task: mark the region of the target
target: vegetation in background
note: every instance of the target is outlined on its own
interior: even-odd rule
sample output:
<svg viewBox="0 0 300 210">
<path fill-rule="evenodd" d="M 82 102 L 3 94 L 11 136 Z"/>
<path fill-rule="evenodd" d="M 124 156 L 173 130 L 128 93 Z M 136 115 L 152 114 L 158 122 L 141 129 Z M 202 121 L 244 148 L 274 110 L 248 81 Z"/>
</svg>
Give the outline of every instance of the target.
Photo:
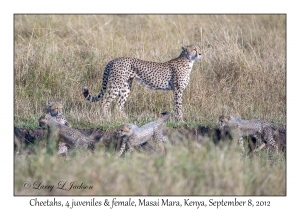
<svg viewBox="0 0 300 210">
<path fill-rule="evenodd" d="M 180 55 L 182 45 L 197 44 L 202 47 L 202 58 L 195 62 L 191 75 L 190 82 L 183 95 L 184 118 L 187 123 L 199 123 L 204 124 L 215 123 L 221 114 L 230 115 L 247 119 L 254 118 L 261 118 L 276 123 L 285 124 L 286 114 L 286 15 L 281 15 L 14 15 L 15 31 L 14 79 L 15 83 L 14 99 L 15 105 L 14 110 L 15 126 L 22 126 L 37 125 L 37 119 L 43 112 L 46 105 L 49 101 L 61 101 L 65 106 L 65 113 L 69 121 L 77 127 L 100 126 L 106 126 L 115 127 L 120 124 L 126 122 L 142 124 L 159 117 L 161 111 L 173 111 L 173 91 L 155 91 L 147 89 L 134 82 L 133 87 L 125 106 L 125 112 L 129 118 L 120 118 L 118 112 L 113 112 L 112 118 L 103 117 L 100 111 L 100 107 L 103 101 L 91 103 L 85 100 L 82 94 L 82 86 L 88 85 L 92 94 L 98 94 L 102 84 L 102 77 L 105 67 L 110 60 L 123 56 L 129 56 L 151 61 L 164 62 Z M 170 122 L 175 122 L 173 117 Z"/>
</svg>

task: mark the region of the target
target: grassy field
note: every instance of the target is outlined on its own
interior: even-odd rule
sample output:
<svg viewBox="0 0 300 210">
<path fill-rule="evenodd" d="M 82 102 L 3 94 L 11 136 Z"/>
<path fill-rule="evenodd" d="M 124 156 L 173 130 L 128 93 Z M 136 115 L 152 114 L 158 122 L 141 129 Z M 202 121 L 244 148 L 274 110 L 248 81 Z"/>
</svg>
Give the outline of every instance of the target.
<svg viewBox="0 0 300 210">
<path fill-rule="evenodd" d="M 150 154 L 134 152 L 129 156 L 117 160 L 113 156 L 105 155 L 103 148 L 99 146 L 96 153 L 91 156 L 77 156 L 67 161 L 55 155 L 50 155 L 44 148 L 36 154 L 24 157 L 18 155 L 15 159 L 15 180 L 14 187 L 15 195 L 188 195 L 286 195 L 286 177 L 285 158 L 282 153 L 269 158 L 264 150 L 257 156 L 249 158 L 242 157 L 238 151 L 231 153 L 227 144 L 214 145 L 211 142 L 201 147 L 193 142 L 187 144 L 181 143 L 176 145 L 166 144 L 166 155 L 155 152 Z M 75 185 L 93 186 L 93 189 L 70 189 L 71 183 L 76 181 Z M 54 186 L 52 190 L 42 188 L 42 186 L 50 186 Z M 23 184 L 28 182 L 32 185 L 28 188 Z M 61 183 L 66 183 L 63 189 L 59 189 Z"/>
<path fill-rule="evenodd" d="M 38 128 L 38 119 L 44 112 L 49 101 L 60 101 L 65 105 L 64 113 L 71 124 L 77 128 L 98 127 L 106 129 L 114 129 L 123 123 L 143 124 L 157 118 L 161 111 L 170 111 L 172 115 L 167 127 L 178 125 L 173 116 L 173 93 L 149 90 L 134 82 L 133 87 L 125 106 L 125 112 L 129 118 L 120 117 L 113 104 L 111 118 L 103 116 L 100 111 L 102 101 L 92 104 L 86 101 L 82 94 L 82 86 L 87 85 L 93 95 L 98 93 L 101 87 L 103 70 L 110 60 L 123 56 L 129 56 L 151 61 L 164 62 L 180 55 L 182 45 L 198 44 L 202 50 L 202 58 L 194 63 L 190 82 L 183 95 L 184 119 L 188 126 L 203 125 L 216 126 L 218 118 L 221 114 L 230 115 L 247 119 L 260 118 L 279 124 L 286 125 L 286 15 L 15 15 L 14 23 L 14 124 L 18 127 Z M 115 160 L 104 156 L 102 146 L 94 156 L 83 159 L 77 157 L 64 163 L 57 157 L 49 154 L 42 150 L 32 157 L 15 158 L 15 194 L 100 194 L 179 195 L 286 195 L 285 170 L 285 160 L 282 155 L 270 158 L 263 152 L 258 157 L 248 158 L 240 158 L 239 152 L 234 153 L 228 152 L 226 144 L 199 148 L 191 143 L 187 145 L 168 146 L 168 154 L 154 156 L 137 153 L 125 159 Z M 22 184 L 25 180 L 29 181 L 40 180 L 51 185 L 61 179 L 69 181 L 76 180 L 95 186 L 92 191 L 62 191 L 56 190 L 51 192 L 22 189 Z"/>
<path fill-rule="evenodd" d="M 285 77 L 286 61 L 286 19 L 284 15 L 205 15 L 89 15 L 85 16 L 79 15 L 15 15 L 15 67 L 14 71 L 15 91 L 15 126 L 37 126 L 37 120 L 44 110 L 47 103 L 51 101 L 61 101 L 65 106 L 65 114 L 73 126 L 104 126 L 108 124 L 115 126 L 125 119 L 119 119 L 117 114 L 109 119 L 102 116 L 100 112 L 101 102 L 91 104 L 84 100 L 82 93 L 82 87 L 87 84 L 93 94 L 97 94 L 101 87 L 103 70 L 108 62 L 116 57 L 129 56 L 152 61 L 163 62 L 179 56 L 182 45 L 199 44 L 203 50 L 201 59 L 194 64 L 190 82 L 184 93 L 183 105 L 184 109 L 184 118 L 187 123 L 215 123 L 221 113 L 244 118 L 262 118 L 276 123 L 285 124 L 286 114 L 286 81 Z M 125 111 L 129 117 L 128 121 L 140 124 L 158 117 L 160 112 L 167 110 L 173 112 L 173 95 L 171 91 L 166 92 L 149 90 L 139 85 L 134 82 L 132 91 L 126 104 Z"/>
</svg>

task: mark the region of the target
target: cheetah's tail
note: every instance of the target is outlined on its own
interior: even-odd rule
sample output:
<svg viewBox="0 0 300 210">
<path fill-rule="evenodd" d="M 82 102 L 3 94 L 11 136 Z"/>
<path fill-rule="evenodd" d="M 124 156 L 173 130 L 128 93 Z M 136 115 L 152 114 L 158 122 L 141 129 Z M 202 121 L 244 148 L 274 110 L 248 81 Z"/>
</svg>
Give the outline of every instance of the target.
<svg viewBox="0 0 300 210">
<path fill-rule="evenodd" d="M 159 118 L 163 120 L 163 122 L 168 120 L 170 116 L 170 113 L 167 111 L 160 113 L 163 115 L 161 116 L 163 117 Z"/>
<path fill-rule="evenodd" d="M 103 90 L 103 87 L 100 93 L 98 95 L 92 96 L 90 94 L 87 86 L 84 86 L 83 89 L 83 94 L 86 100 L 88 100 L 90 102 L 96 102 L 98 101 L 103 97 L 105 90 Z"/>
<path fill-rule="evenodd" d="M 90 94 L 87 86 L 84 86 L 82 90 L 83 92 L 83 94 L 86 100 L 88 100 L 90 102 L 96 102 L 98 97 L 94 96 L 91 96 Z"/>
<path fill-rule="evenodd" d="M 102 81 L 102 87 L 100 93 L 98 95 L 92 96 L 90 94 L 87 86 L 83 87 L 83 94 L 86 100 L 88 100 L 90 102 L 96 102 L 100 100 L 104 95 L 107 87 L 108 79 L 110 71 L 112 64 L 112 60 L 107 66 L 104 72 L 103 78 Z"/>
</svg>

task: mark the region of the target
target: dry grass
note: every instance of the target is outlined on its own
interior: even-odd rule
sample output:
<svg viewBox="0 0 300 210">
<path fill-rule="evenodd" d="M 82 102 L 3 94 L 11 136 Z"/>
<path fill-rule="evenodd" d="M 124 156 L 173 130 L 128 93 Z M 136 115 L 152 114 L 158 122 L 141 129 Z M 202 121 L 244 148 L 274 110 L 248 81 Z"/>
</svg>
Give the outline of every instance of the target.
<svg viewBox="0 0 300 210">
<path fill-rule="evenodd" d="M 107 126 L 114 127 L 125 121 L 141 124 L 158 117 L 160 111 L 168 110 L 173 112 L 173 97 L 172 92 L 152 91 L 134 83 L 132 91 L 126 103 L 125 111 L 129 119 L 120 119 L 116 113 L 109 119 L 101 115 L 100 110 L 101 102 L 91 104 L 84 100 L 81 92 L 84 85 L 88 85 L 93 94 L 98 93 L 101 87 L 103 70 L 108 62 L 116 57 L 129 56 L 147 60 L 163 62 L 179 56 L 181 49 L 181 45 L 199 44 L 203 50 L 201 60 L 194 63 L 190 83 L 184 93 L 184 118 L 187 123 L 215 123 L 220 114 L 227 114 L 245 118 L 262 118 L 276 123 L 285 124 L 286 112 L 286 15 L 15 15 L 15 125 L 22 126 L 36 126 L 38 117 L 42 114 L 44 108 L 49 101 L 62 101 L 66 108 L 65 113 L 70 122 L 76 126 Z"/>
<path fill-rule="evenodd" d="M 116 57 L 127 56 L 153 61 L 164 62 L 180 55 L 182 45 L 199 44 L 203 50 L 201 60 L 195 62 L 189 84 L 184 93 L 184 118 L 187 124 L 215 124 L 220 114 L 231 115 L 247 119 L 260 118 L 276 123 L 286 125 L 286 15 L 15 15 L 14 26 L 15 45 L 14 64 L 14 126 L 38 127 L 38 119 L 44 112 L 47 102 L 60 100 L 65 106 L 64 114 L 74 127 L 94 127 L 113 128 L 127 122 L 140 125 L 159 117 L 160 111 L 169 111 L 173 114 L 173 93 L 148 90 L 134 82 L 132 91 L 125 105 L 127 119 L 119 117 L 117 112 L 112 111 L 112 118 L 101 116 L 100 110 L 101 102 L 91 104 L 84 100 L 81 90 L 84 85 L 88 85 L 93 94 L 97 94 L 101 87 L 103 70 L 108 62 Z M 167 145 L 168 153 L 164 156 L 135 153 L 128 158 L 117 160 L 104 156 L 103 148 L 99 147 L 95 155 L 83 159 L 78 157 L 65 162 L 42 149 L 35 156 L 15 157 L 15 195 L 31 194 L 80 195 L 244 195 L 286 195 L 286 164 L 283 155 L 268 157 L 263 151 L 258 157 L 248 158 L 241 158 L 239 152 L 229 152 L 226 145 L 210 145 L 208 149 L 190 143 L 186 145 Z M 64 191 L 56 189 L 53 191 L 21 189 L 24 181 L 41 181 L 45 184 L 57 184 L 60 180 L 81 182 L 95 187 L 91 191 Z M 172 116 L 168 125 L 176 125 Z"/>
<path fill-rule="evenodd" d="M 14 191 L 15 195 L 286 195 L 286 186 L 285 159 L 283 155 L 268 157 L 264 151 L 260 155 L 250 158 L 241 157 L 240 152 L 229 152 L 227 143 L 217 147 L 211 143 L 206 146 L 200 147 L 193 142 L 190 143 L 185 145 L 181 143 L 175 146 L 168 144 L 166 146 L 166 156 L 161 156 L 156 153 L 148 154 L 135 152 L 130 156 L 119 159 L 104 155 L 104 150 L 99 147 L 97 148 L 98 152 L 91 156 L 86 157 L 78 156 L 70 160 L 63 162 L 62 158 L 51 155 L 43 149 L 35 155 L 24 157 L 16 156 L 15 161 L 15 180 Z M 77 185 L 82 184 L 88 186 L 93 186 L 93 189 L 78 190 L 72 189 L 68 190 L 57 189 L 59 181 L 68 181 L 64 188 L 69 189 L 70 183 L 77 180 Z M 44 185 L 54 185 L 53 190 L 41 189 L 33 189 L 35 181 Z M 25 181 L 30 182 L 32 186 L 28 189 L 22 188 Z"/>
</svg>

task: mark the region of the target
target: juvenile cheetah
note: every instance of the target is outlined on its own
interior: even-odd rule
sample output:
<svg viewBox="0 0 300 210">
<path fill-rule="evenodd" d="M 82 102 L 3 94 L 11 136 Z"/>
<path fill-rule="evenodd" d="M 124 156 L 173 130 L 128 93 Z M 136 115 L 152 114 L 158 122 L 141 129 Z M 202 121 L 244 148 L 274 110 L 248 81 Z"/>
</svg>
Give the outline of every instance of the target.
<svg viewBox="0 0 300 210">
<path fill-rule="evenodd" d="M 94 143 L 95 143 L 94 139 L 90 138 L 87 137 L 75 129 L 66 126 L 61 124 L 53 117 L 49 114 L 44 114 L 46 115 L 41 116 L 39 120 L 39 123 L 40 127 L 46 127 L 53 133 L 57 132 L 59 141 L 58 146 L 62 145 L 63 146 L 61 151 L 67 151 L 66 149 L 70 148 L 71 149 L 78 149 L 82 148 L 84 149 L 88 149 L 93 152 Z M 61 144 L 64 143 L 66 144 Z"/>
<path fill-rule="evenodd" d="M 83 95 L 88 101 L 93 102 L 99 101 L 104 95 L 108 85 L 110 85 L 110 88 L 108 92 L 104 103 L 103 104 L 103 110 L 106 114 L 111 103 L 116 97 L 119 97 L 117 104 L 120 110 L 123 110 L 125 102 L 129 95 L 131 89 L 133 77 L 141 84 L 150 89 L 159 90 L 166 90 L 164 91 L 172 90 L 174 94 L 174 100 L 175 116 L 178 121 L 183 121 L 182 110 L 182 95 L 189 82 L 190 74 L 195 60 L 201 58 L 200 47 L 198 46 L 187 46 L 182 48 L 182 51 L 179 57 L 163 63 L 154 62 L 141 60 L 136 58 L 123 57 L 114 59 L 108 63 L 104 72 L 101 91 L 97 96 L 91 96 L 87 87 L 83 87 Z"/>
<path fill-rule="evenodd" d="M 118 135 L 121 137 L 126 137 L 123 142 L 118 156 L 121 156 L 125 149 L 125 148 L 127 144 L 129 148 L 129 152 L 132 152 L 134 150 L 134 146 L 142 145 L 144 143 L 148 141 L 149 141 L 153 136 L 157 143 L 168 141 L 167 140 L 167 139 L 163 134 L 163 125 L 162 125 L 165 121 L 169 119 L 170 115 L 170 113 L 168 112 L 165 112 L 161 113 L 163 116 L 157 120 L 146 124 L 141 127 L 139 127 L 133 124 L 125 124 L 121 125 L 118 131 Z"/>
<path fill-rule="evenodd" d="M 72 127 L 70 123 L 66 120 L 65 116 L 62 114 L 63 106 L 60 102 L 49 102 L 48 104 L 47 113 L 48 113 L 57 120 L 60 124 L 65 125 L 69 127 Z"/>
<path fill-rule="evenodd" d="M 229 128 L 231 132 L 234 131 L 239 135 L 239 139 L 238 141 L 243 152 L 245 151 L 243 143 L 243 137 L 248 136 L 255 138 L 257 142 L 261 143 L 260 147 L 254 150 L 254 152 L 256 152 L 260 150 L 267 145 L 265 143 L 269 144 L 276 149 L 277 153 L 278 151 L 278 142 L 275 141 L 276 136 L 278 136 L 278 133 L 285 133 L 286 132 L 284 127 L 278 126 L 267 121 L 258 119 L 244 120 L 239 118 L 235 118 L 232 116 L 227 116 L 221 115 L 219 118 L 219 124 L 221 129 L 224 129 Z M 260 137 L 265 141 L 263 143 Z"/>
</svg>

